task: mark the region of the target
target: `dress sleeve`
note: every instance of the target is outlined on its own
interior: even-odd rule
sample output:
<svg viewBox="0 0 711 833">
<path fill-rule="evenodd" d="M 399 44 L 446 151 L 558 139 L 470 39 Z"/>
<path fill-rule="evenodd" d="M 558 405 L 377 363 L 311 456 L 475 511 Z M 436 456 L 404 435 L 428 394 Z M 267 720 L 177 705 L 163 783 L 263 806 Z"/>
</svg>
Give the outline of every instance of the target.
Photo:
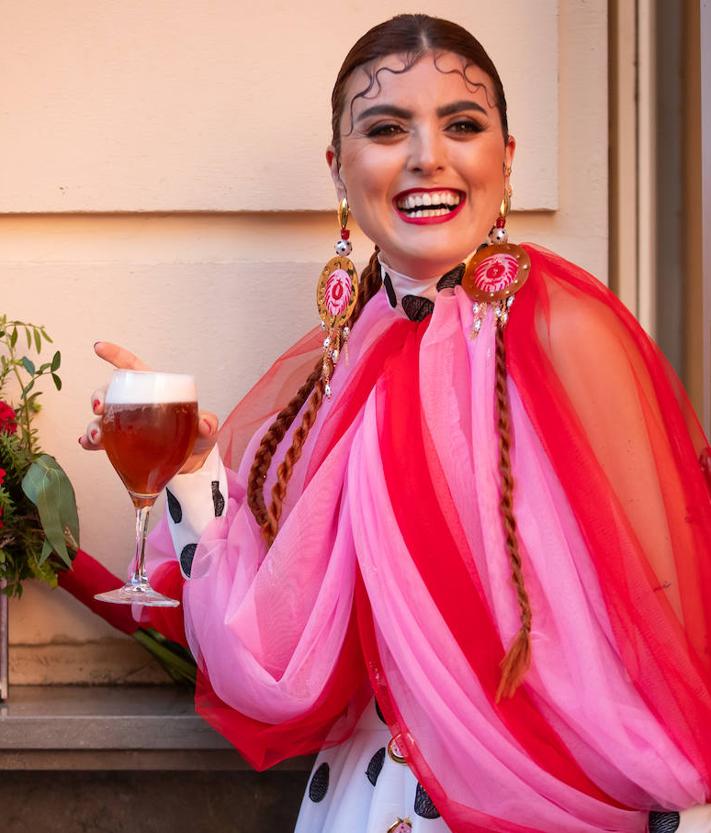
<svg viewBox="0 0 711 833">
<path fill-rule="evenodd" d="M 183 578 L 190 579 L 192 562 L 200 537 L 212 520 L 223 515 L 229 495 L 229 490 L 226 472 L 216 445 L 206 459 L 202 467 L 194 472 L 177 475 L 171 480 L 166 488 L 168 526 Z"/>
</svg>

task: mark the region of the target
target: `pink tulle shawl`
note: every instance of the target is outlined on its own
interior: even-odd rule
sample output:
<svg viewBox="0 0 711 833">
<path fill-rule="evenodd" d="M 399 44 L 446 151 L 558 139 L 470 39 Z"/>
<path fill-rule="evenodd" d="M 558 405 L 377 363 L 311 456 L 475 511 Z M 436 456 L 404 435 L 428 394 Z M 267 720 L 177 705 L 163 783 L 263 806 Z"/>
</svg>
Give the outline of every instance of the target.
<svg viewBox="0 0 711 833">
<path fill-rule="evenodd" d="M 531 275 L 517 296 L 505 334 L 513 442 L 514 503 L 526 586 L 532 610 L 532 666 L 514 697 L 495 703 L 501 660 L 521 622 L 499 515 L 498 445 L 494 404 L 494 320 L 490 314 L 473 340 L 471 304 L 460 287 L 439 293 L 432 317 L 415 324 L 390 309 L 382 291 L 367 304 L 333 380 L 334 397 L 322 406 L 290 485 L 284 519 L 273 546 L 267 551 L 245 500 L 246 481 L 256 445 L 270 419 L 310 372 L 318 356 L 320 337 L 315 330 L 281 358 L 230 416 L 222 430 L 221 447 L 231 471 L 228 511 L 205 531 L 183 592 L 187 639 L 200 667 L 196 708 L 259 768 L 346 738 L 373 692 L 420 781 L 452 830 L 514 833 L 644 831 L 649 809 L 682 809 L 708 799 L 711 780 L 711 717 L 709 631 L 711 500 L 697 457 L 708 446 L 678 381 L 665 360 L 617 299 L 592 276 L 552 254 L 529 245 Z M 159 572 L 172 558 L 164 523 L 152 537 L 152 569 Z M 284 453 L 297 420 L 276 454 Z M 278 458 L 264 490 L 268 497 Z"/>
</svg>

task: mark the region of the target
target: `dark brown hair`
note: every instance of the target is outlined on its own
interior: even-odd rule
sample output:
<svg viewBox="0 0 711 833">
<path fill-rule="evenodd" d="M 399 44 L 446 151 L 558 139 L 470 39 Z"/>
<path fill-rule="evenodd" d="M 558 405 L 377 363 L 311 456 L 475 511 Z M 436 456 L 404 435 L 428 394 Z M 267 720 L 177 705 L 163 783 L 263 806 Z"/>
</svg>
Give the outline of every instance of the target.
<svg viewBox="0 0 711 833">
<path fill-rule="evenodd" d="M 503 86 L 496 68 L 480 42 L 464 28 L 452 22 L 423 14 L 401 14 L 372 28 L 356 42 L 347 55 L 339 72 L 332 93 L 332 143 L 338 156 L 340 152 L 340 123 L 345 107 L 347 81 L 356 69 L 364 67 L 369 77 L 369 84 L 352 98 L 349 109 L 352 115 L 353 104 L 358 98 L 369 97 L 375 88 L 375 95 L 380 91 L 379 75 L 383 72 L 398 74 L 406 72 L 427 53 L 434 53 L 436 62 L 438 55 L 447 52 L 456 54 L 465 59 L 464 68 L 450 71 L 459 73 L 470 88 L 483 88 L 489 99 L 489 91 L 483 84 L 471 81 L 467 75 L 467 70 L 473 66 L 483 70 L 490 78 L 493 84 L 494 101 L 489 103 L 498 109 L 505 144 L 508 139 L 507 105 Z M 399 55 L 405 58 L 404 65 L 396 69 L 384 66 L 376 70 L 369 65 L 391 55 Z"/>
</svg>

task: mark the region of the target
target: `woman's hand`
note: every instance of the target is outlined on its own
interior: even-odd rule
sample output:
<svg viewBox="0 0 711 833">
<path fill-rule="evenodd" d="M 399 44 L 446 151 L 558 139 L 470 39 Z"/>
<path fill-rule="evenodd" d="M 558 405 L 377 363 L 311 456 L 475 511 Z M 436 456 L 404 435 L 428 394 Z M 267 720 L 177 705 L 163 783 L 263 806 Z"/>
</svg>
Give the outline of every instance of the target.
<svg viewBox="0 0 711 833">
<path fill-rule="evenodd" d="M 180 474 L 192 472 L 200 468 L 216 442 L 218 423 L 217 416 L 210 412 L 200 412 L 199 419 L 198 435 L 191 454 L 181 469 Z M 116 368 L 134 370 L 149 370 L 148 366 L 128 350 L 116 344 L 101 341 L 95 343 L 94 350 L 98 356 Z M 92 409 L 97 418 L 89 422 L 85 434 L 78 438 L 79 443 L 85 450 L 100 450 L 104 448 L 101 439 L 101 417 L 104 412 L 105 386 L 93 392 L 91 399 Z"/>
</svg>

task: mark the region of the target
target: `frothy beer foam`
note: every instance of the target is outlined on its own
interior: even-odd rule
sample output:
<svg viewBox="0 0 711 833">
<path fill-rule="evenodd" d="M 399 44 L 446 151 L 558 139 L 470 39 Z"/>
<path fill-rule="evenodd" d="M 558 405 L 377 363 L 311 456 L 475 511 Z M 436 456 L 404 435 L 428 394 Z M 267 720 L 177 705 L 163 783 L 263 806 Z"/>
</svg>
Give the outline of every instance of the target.
<svg viewBox="0 0 711 833">
<path fill-rule="evenodd" d="M 197 397 L 194 379 L 191 375 L 146 371 L 116 370 L 113 374 L 107 391 L 106 404 L 157 404 L 181 402 L 197 402 Z"/>
</svg>

